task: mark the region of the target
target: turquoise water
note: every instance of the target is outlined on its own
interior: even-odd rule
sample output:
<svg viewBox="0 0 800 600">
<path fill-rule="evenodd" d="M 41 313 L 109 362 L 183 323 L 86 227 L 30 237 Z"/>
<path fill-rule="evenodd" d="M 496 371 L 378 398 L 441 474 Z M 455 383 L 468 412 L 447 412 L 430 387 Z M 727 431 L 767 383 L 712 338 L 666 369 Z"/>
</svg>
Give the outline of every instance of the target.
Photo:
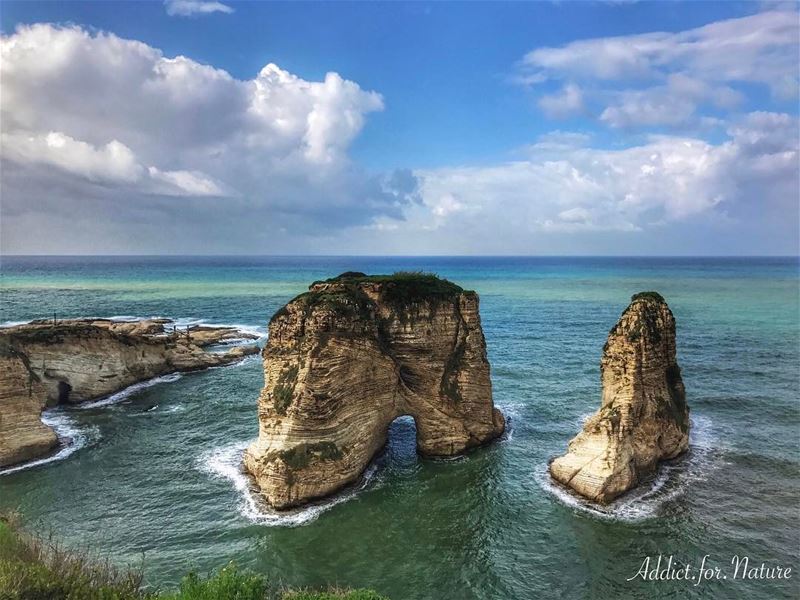
<svg viewBox="0 0 800 600">
<path fill-rule="evenodd" d="M 415 454 L 413 421 L 398 420 L 392 427 L 389 447 L 359 489 L 294 515 L 275 517 L 252 503 L 245 477 L 236 469 L 242 447 L 257 434 L 255 402 L 262 383 L 261 364 L 254 358 L 235 366 L 172 378 L 121 395 L 102 405 L 46 415 L 75 441 L 56 460 L 0 476 L 0 508 L 15 508 L 75 546 L 88 546 L 122 564 L 143 559 L 148 583 L 170 587 L 190 568 L 206 571 L 232 560 L 291 585 L 371 586 L 395 599 L 676 598 L 796 598 L 800 593 L 800 297 L 797 259 L 435 258 L 174 258 L 3 258 L 1 321 L 19 321 L 48 316 L 161 316 L 251 327 L 261 332 L 273 312 L 312 281 L 351 269 L 373 273 L 412 269 L 434 271 L 479 292 L 497 405 L 509 416 L 510 432 L 499 442 L 454 461 L 421 460 Z M 551 487 L 545 472 L 547 460 L 562 451 L 600 400 L 599 358 L 606 335 L 634 292 L 654 289 L 664 294 L 678 322 L 678 352 L 694 423 L 690 455 L 663 469 L 654 481 L 602 514 Z M 645 557 L 661 554 L 698 566 L 703 558 L 732 575 L 731 556 L 748 555 L 752 563 L 789 566 L 795 571 L 788 581 L 719 580 L 700 583 L 631 581 Z"/>
</svg>

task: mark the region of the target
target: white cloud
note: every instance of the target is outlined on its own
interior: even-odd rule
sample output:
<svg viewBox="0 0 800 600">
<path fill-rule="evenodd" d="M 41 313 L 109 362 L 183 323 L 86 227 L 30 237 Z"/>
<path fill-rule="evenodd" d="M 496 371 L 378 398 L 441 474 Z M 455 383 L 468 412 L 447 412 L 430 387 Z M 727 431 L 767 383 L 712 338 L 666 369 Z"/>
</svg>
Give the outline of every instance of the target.
<svg viewBox="0 0 800 600">
<path fill-rule="evenodd" d="M 369 222 L 378 215 L 401 216 L 401 206 L 413 200 L 416 181 L 410 174 L 386 186 L 390 179 L 365 175 L 348 157 L 348 149 L 365 124 L 367 114 L 384 109 L 382 97 L 331 71 L 320 81 L 308 81 L 269 63 L 251 80 L 238 80 L 225 71 L 180 56 L 167 58 L 156 48 L 107 33 L 91 33 L 79 28 L 40 24 L 21 27 L 0 40 L 0 57 L 2 141 L 4 227 L 13 227 L 14 215 L 53 201 L 51 190 L 59 186 L 59 201 L 70 208 L 68 215 L 89 209 L 87 198 L 105 194 L 110 203 L 125 201 L 131 212 L 136 202 L 163 212 L 158 196 L 226 199 L 228 219 L 213 218 L 213 205 L 201 204 L 220 239 L 225 239 L 236 220 L 261 211 L 260 226 L 266 231 L 285 229 L 299 234 L 323 227 L 337 228 Z M 126 216 L 116 207 L 118 219 Z"/>
<path fill-rule="evenodd" d="M 150 166 L 147 172 L 152 180 L 166 185 L 158 185 L 153 187 L 153 193 L 168 195 L 189 196 L 222 196 L 229 195 L 224 191 L 223 186 L 202 172 L 181 170 L 175 171 L 161 171 L 157 168 Z"/>
<path fill-rule="evenodd" d="M 639 90 L 627 90 L 613 95 L 613 100 L 602 112 L 600 120 L 615 128 L 631 128 L 643 126 L 695 126 L 703 124 L 694 116 L 698 105 L 705 103 L 724 109 L 731 109 L 743 102 L 742 94 L 727 86 L 721 85 L 713 86 L 680 73 L 668 75 L 666 84 Z"/>
<path fill-rule="evenodd" d="M 581 89 L 576 85 L 571 83 L 564 86 L 561 91 L 555 94 L 542 96 L 537 103 L 549 118 L 564 118 L 580 114 L 584 109 L 583 95 Z"/>
<path fill-rule="evenodd" d="M 629 235 L 690 227 L 701 221 L 712 227 L 737 223 L 746 227 L 755 213 L 761 221 L 772 215 L 796 229 L 799 145 L 797 119 L 788 115 L 762 112 L 748 115 L 729 128 L 729 139 L 717 145 L 691 137 L 653 136 L 644 144 L 622 149 L 587 148 L 585 136 L 556 131 L 532 146 L 558 144 L 557 153 L 530 153 L 530 159 L 485 167 L 457 167 L 421 171 L 423 205 L 408 208 L 408 221 L 402 224 L 399 233 L 415 240 L 415 236 L 432 243 L 424 234 L 430 223 L 435 222 L 437 240 L 470 239 L 478 252 L 528 252 L 536 235 L 623 233 Z M 487 230 L 495 244 L 483 245 Z M 447 209 L 457 201 L 457 211 Z"/>
<path fill-rule="evenodd" d="M 562 47 L 542 47 L 529 52 L 523 59 L 516 80 L 534 86 L 549 80 L 568 80 L 567 86 L 581 85 L 580 110 L 587 111 L 589 105 L 600 105 L 596 111 L 602 121 L 613 127 L 660 126 L 692 126 L 701 122 L 695 114 L 704 107 L 730 111 L 741 104 L 744 96 L 730 85 L 753 84 L 766 86 L 777 101 L 797 98 L 800 87 L 797 76 L 800 71 L 800 20 L 796 11 L 771 11 L 740 18 L 716 22 L 678 33 L 660 32 L 574 41 Z M 567 93 L 554 96 L 542 96 L 540 105 L 546 115 L 556 117 L 569 116 L 578 112 L 577 94 L 572 96 L 572 110 Z"/>
<path fill-rule="evenodd" d="M 57 167 L 69 173 L 80 176 L 92 181 L 123 182 L 134 182 L 142 177 L 142 169 L 130 148 L 116 140 L 112 140 L 100 148 L 58 132 L 52 131 L 42 134 L 26 132 L 2 133 L 0 145 L 0 156 L 19 162 L 32 163 Z"/>
<path fill-rule="evenodd" d="M 165 8 L 168 15 L 173 16 L 193 16 L 201 14 L 208 14 L 216 12 L 228 13 L 229 14 L 233 12 L 233 8 L 220 2 L 212 1 L 190 0 L 164 0 Z"/>
</svg>

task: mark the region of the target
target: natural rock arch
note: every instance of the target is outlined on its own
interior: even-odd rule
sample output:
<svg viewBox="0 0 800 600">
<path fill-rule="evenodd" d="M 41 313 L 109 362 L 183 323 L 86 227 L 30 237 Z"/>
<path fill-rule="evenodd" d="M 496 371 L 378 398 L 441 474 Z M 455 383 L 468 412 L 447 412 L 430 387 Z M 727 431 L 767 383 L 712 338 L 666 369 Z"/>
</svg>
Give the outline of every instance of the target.
<svg viewBox="0 0 800 600">
<path fill-rule="evenodd" d="M 244 462 L 268 502 L 277 508 L 288 508 L 331 493 L 358 479 L 372 458 L 386 444 L 389 425 L 399 416 L 408 415 L 415 419 L 418 452 L 432 456 L 452 456 L 497 437 L 505 429 L 502 414 L 493 407 L 489 365 L 478 310 L 478 295 L 430 275 L 408 274 L 369 277 L 359 273 L 347 273 L 331 280 L 318 282 L 277 312 L 270 323 L 268 343 L 264 350 L 265 385 L 259 400 L 259 438 L 245 452 Z"/>
</svg>

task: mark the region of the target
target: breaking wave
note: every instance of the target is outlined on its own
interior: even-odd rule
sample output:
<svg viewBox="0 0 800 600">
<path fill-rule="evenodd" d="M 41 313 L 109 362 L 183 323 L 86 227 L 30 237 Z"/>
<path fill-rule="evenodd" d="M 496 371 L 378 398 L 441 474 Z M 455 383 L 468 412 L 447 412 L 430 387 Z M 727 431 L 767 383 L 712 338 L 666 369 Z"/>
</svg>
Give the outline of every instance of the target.
<svg viewBox="0 0 800 600">
<path fill-rule="evenodd" d="M 168 375 L 157 377 L 131 385 L 116 393 L 101 399 L 90 402 L 78 404 L 73 408 L 80 410 L 91 409 L 116 404 L 123 401 L 133 395 L 144 389 L 163 383 L 169 383 L 177 381 L 182 377 L 182 373 L 173 373 Z"/>
<path fill-rule="evenodd" d="M 705 479 L 718 465 L 712 453 L 715 437 L 710 419 L 700 416 L 692 418 L 689 452 L 674 460 L 662 463 L 653 477 L 605 506 L 591 502 L 569 491 L 551 478 L 548 471 L 548 464 L 541 465 L 536 469 L 535 479 L 542 489 L 569 507 L 603 519 L 637 522 L 657 516 L 666 504 L 683 494 L 693 482 Z"/>
<path fill-rule="evenodd" d="M 197 463 L 199 469 L 215 477 L 228 480 L 234 487 L 239 496 L 238 510 L 241 515 L 252 522 L 268 526 L 284 526 L 291 527 L 303 525 L 315 520 L 323 513 L 335 506 L 352 499 L 361 491 L 367 487 L 378 470 L 378 465 L 374 460 L 369 466 L 358 483 L 326 499 L 308 504 L 300 508 L 277 512 L 271 508 L 261 498 L 253 482 L 242 466 L 242 454 L 251 441 L 235 443 L 217 448 L 201 456 Z"/>
<path fill-rule="evenodd" d="M 60 448 L 51 455 L 0 470 L 0 476 L 36 467 L 65 459 L 80 449 L 99 438 L 97 427 L 79 427 L 71 417 L 61 407 L 43 412 L 41 419 L 43 423 L 53 428 L 59 438 Z"/>
</svg>

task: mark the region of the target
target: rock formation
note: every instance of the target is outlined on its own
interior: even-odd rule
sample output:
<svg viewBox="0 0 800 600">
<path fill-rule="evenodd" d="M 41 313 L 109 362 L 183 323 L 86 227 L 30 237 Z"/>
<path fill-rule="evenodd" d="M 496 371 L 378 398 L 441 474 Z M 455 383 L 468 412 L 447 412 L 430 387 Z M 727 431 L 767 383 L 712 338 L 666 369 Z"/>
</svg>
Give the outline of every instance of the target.
<svg viewBox="0 0 800 600">
<path fill-rule="evenodd" d="M 366 276 L 361 273 L 346 273 L 336 278 L 316 283 L 277 312 L 270 321 L 268 342 L 263 352 L 265 384 L 259 399 L 259 438 L 245 452 L 244 463 L 267 501 L 276 508 L 285 509 L 329 494 L 358 479 L 373 457 L 386 444 L 389 424 L 398 416 L 411 415 L 416 421 L 418 452 L 431 456 L 452 456 L 497 437 L 504 429 L 503 415 L 493 407 L 489 365 L 478 309 L 478 295 L 432 275 L 401 273 L 390 276 Z"/>
<path fill-rule="evenodd" d="M 40 421 L 41 410 L 49 406 L 93 400 L 112 394 L 138 382 L 172 372 L 196 370 L 229 363 L 259 351 L 257 346 L 236 347 L 227 352 L 207 352 L 204 347 L 236 339 L 258 337 L 230 328 L 200 328 L 172 333 L 171 321 L 163 319 L 122 322 L 98 319 L 91 320 L 35 321 L 28 324 L 0 329 L 0 467 L 26 461 L 46 453 L 59 445 L 54 431 Z"/>
<path fill-rule="evenodd" d="M 689 441 L 689 413 L 679 367 L 676 361 L 675 322 L 672 312 L 662 297 L 653 291 L 633 295 L 632 301 L 610 333 L 601 360 L 602 396 L 601 409 L 587 420 L 582 430 L 569 444 L 568 453 L 552 461 L 549 468 L 552 477 L 592 501 L 606 503 L 635 486 L 644 477 L 653 472 L 659 461 L 674 458 L 687 450 Z"/>
</svg>

